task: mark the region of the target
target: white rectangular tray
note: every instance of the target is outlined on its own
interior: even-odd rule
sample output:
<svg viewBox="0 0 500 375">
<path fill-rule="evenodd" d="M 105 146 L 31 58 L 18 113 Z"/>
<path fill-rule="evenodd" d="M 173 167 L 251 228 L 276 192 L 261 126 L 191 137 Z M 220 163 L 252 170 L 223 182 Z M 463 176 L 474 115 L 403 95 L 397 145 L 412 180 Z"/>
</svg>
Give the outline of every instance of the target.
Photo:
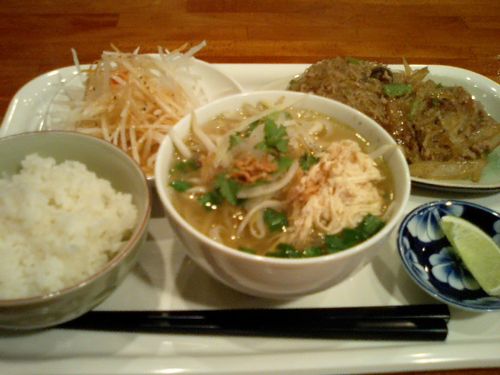
<svg viewBox="0 0 500 375">
<path fill-rule="evenodd" d="M 33 333 L 15 334 L 0 333 L 0 374 L 32 373 L 57 375 L 92 374 L 305 374 L 365 373 L 479 367 L 500 367 L 500 314 L 465 312 L 451 308 L 452 318 L 449 324 L 450 333 L 446 342 L 392 342 L 196 336 L 89 332 L 52 329 Z M 395 248 L 394 233 L 383 250 L 371 264 L 346 281 L 325 291 L 291 301 L 270 301 L 247 296 L 231 290 L 209 277 L 188 259 L 156 202 L 154 215 L 149 230 L 150 236 L 138 264 L 125 281 L 98 309 L 116 310 L 123 309 L 201 309 L 267 307 L 317 307 L 391 305 L 435 302 L 409 279 L 401 265 Z M 17 93 L 0 130 L 0 136 L 37 129 L 55 88 L 48 84 L 56 78 L 45 74 L 30 82 Z M 219 69 L 234 78 L 247 90 L 282 87 L 290 77 L 303 71 L 305 64 L 215 64 Z M 445 84 L 461 84 L 469 89 L 494 117 L 500 118 L 500 100 L 497 93 L 491 91 L 492 81 L 467 70 L 448 67 L 431 67 L 431 71 Z M 406 211 L 431 200 L 451 198 L 468 200 L 500 211 L 500 194 L 486 195 L 465 195 L 414 190 Z"/>
</svg>

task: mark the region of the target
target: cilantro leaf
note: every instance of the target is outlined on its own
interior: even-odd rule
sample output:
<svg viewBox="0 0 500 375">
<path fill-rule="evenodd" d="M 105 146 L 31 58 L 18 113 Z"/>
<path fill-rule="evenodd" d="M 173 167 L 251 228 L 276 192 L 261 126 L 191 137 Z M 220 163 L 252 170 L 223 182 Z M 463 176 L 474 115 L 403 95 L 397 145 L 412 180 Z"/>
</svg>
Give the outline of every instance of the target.
<svg viewBox="0 0 500 375">
<path fill-rule="evenodd" d="M 262 120 L 257 120 L 251 123 L 250 123 L 246 131 L 245 132 L 247 138 L 255 128 L 257 128 L 261 121 Z"/>
<path fill-rule="evenodd" d="M 266 253 L 266 256 L 272 257 L 285 258 L 299 258 L 301 257 L 301 253 L 295 249 L 292 245 L 284 243 L 279 243 L 277 246 L 275 251 Z"/>
<path fill-rule="evenodd" d="M 288 139 L 286 138 L 282 138 L 275 144 L 275 148 L 279 151 L 283 153 L 286 153 L 288 150 Z"/>
<path fill-rule="evenodd" d="M 269 149 L 265 141 L 262 141 L 255 145 L 255 149 L 265 152 L 269 152 Z"/>
<path fill-rule="evenodd" d="M 384 226 L 384 222 L 379 218 L 373 215 L 367 215 L 359 225 L 355 228 L 348 228 L 335 235 L 326 235 L 324 240 L 327 250 L 331 253 L 346 249 L 350 247 L 354 246 L 370 237 L 380 230 Z"/>
<path fill-rule="evenodd" d="M 185 181 L 181 180 L 172 180 L 169 185 L 175 190 L 179 192 L 184 192 L 193 186 L 190 182 Z"/>
<path fill-rule="evenodd" d="M 175 164 L 174 166 L 174 170 L 178 172 L 185 173 L 199 169 L 201 165 L 199 161 L 195 159 L 186 159 L 188 160 L 181 161 Z"/>
<path fill-rule="evenodd" d="M 238 201 L 237 194 L 240 188 L 239 183 L 229 178 L 225 174 L 221 174 L 216 177 L 215 186 L 223 198 L 227 200 L 231 205 L 237 205 Z"/>
<path fill-rule="evenodd" d="M 385 225 L 383 220 L 376 216 L 370 214 L 366 216 L 358 227 L 362 232 L 365 239 L 371 236 L 376 233 Z"/>
<path fill-rule="evenodd" d="M 273 148 L 281 152 L 288 152 L 288 139 L 286 130 L 284 126 L 279 126 L 271 119 L 266 119 L 264 127 L 264 139 L 265 143 L 268 148 Z"/>
<path fill-rule="evenodd" d="M 302 257 L 313 257 L 320 256 L 325 254 L 325 251 L 320 247 L 310 247 L 305 249 L 304 249 L 302 253 Z"/>
<path fill-rule="evenodd" d="M 288 222 L 286 214 L 275 210 L 271 208 L 268 208 L 264 210 L 263 218 L 265 223 L 270 231 L 273 232 L 279 231 L 288 226 Z"/>
<path fill-rule="evenodd" d="M 213 206 L 221 204 L 223 200 L 222 196 L 216 191 L 211 191 L 213 192 L 208 192 L 202 195 L 198 198 L 198 201 L 205 209 L 210 210 L 214 207 Z"/>
<path fill-rule="evenodd" d="M 256 127 L 260 125 L 261 121 L 262 120 L 256 120 L 248 125 L 248 127 L 243 131 L 238 131 L 233 134 L 232 133 L 229 137 L 229 143 L 230 141 L 229 149 L 231 149 L 237 145 L 241 143 L 242 143 L 244 138 L 248 138 Z"/>
<path fill-rule="evenodd" d="M 333 253 L 346 249 L 348 246 L 343 240 L 341 235 L 326 235 L 324 239 L 326 248 L 329 253 Z"/>
<path fill-rule="evenodd" d="M 234 133 L 236 134 L 231 134 L 229 138 L 230 146 L 229 144 L 229 149 L 231 149 L 242 142 L 242 136 L 238 133 Z"/>
<path fill-rule="evenodd" d="M 300 157 L 299 162 L 300 165 L 303 171 L 307 171 L 314 165 L 319 162 L 319 158 L 315 157 L 313 154 L 309 153 L 305 153 Z"/>
<path fill-rule="evenodd" d="M 277 164 L 278 168 L 277 172 L 280 173 L 287 171 L 289 169 L 293 162 L 293 159 L 289 158 L 285 156 L 281 156 L 277 161 Z"/>
<path fill-rule="evenodd" d="M 338 252 L 356 245 L 365 240 L 380 230 L 384 226 L 384 222 L 378 217 L 368 214 L 356 228 L 348 228 L 337 234 L 333 235 L 326 235 L 324 238 L 324 243 L 320 245 L 308 247 L 302 250 L 297 250 L 293 245 L 285 243 L 279 243 L 274 250 L 267 253 L 265 256 L 283 258 L 298 258 L 315 257 Z M 280 213 L 274 210 L 268 209 L 271 214 L 271 218 L 274 218 L 274 213 Z"/>
</svg>

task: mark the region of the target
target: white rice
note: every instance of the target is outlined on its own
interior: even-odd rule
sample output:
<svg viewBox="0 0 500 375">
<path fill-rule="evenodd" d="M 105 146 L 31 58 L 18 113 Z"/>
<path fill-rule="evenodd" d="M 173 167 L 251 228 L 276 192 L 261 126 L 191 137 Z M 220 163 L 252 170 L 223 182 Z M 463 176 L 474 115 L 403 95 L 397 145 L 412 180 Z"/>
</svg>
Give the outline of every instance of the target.
<svg viewBox="0 0 500 375">
<path fill-rule="evenodd" d="M 38 157 L 35 153 L 23 159 L 21 171 L 17 175 L 0 177 L 0 299 L 5 299 L 29 297 L 56 291 L 74 285 L 95 273 L 107 263 L 119 250 L 137 221 L 137 209 L 132 203 L 131 195 L 118 192 L 113 189 L 109 181 L 99 178 L 82 163 L 74 161 L 66 161 L 57 165 L 54 159 Z"/>
</svg>

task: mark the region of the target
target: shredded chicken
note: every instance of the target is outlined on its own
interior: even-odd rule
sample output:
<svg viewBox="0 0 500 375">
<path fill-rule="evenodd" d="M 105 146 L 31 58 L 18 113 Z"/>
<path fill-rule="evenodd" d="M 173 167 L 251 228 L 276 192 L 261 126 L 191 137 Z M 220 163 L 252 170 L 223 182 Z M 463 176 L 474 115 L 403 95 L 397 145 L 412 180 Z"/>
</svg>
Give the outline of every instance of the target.
<svg viewBox="0 0 500 375">
<path fill-rule="evenodd" d="M 383 210 L 383 199 L 376 183 L 382 179 L 382 175 L 371 158 L 366 154 L 362 152 L 358 144 L 349 140 L 344 140 L 339 142 L 333 142 L 324 153 L 319 154 L 320 161 L 310 169 L 288 193 L 288 200 L 291 206 L 290 222 L 291 228 L 287 239 L 305 246 L 311 237 L 311 232 L 318 231 L 331 234 L 338 233 L 347 227 L 356 227 L 367 214 L 380 215 Z"/>
</svg>

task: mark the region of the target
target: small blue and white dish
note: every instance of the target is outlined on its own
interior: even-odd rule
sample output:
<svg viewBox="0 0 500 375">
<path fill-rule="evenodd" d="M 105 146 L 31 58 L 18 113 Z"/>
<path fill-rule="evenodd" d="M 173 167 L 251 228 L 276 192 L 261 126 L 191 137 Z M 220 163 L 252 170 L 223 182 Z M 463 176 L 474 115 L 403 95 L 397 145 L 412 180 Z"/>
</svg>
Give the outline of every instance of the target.
<svg viewBox="0 0 500 375">
<path fill-rule="evenodd" d="M 450 244 L 440 227 L 440 218 L 446 215 L 451 215 L 463 218 L 478 226 L 489 235 L 500 245 L 500 214 L 488 208 L 469 202 L 453 200 L 445 200 L 433 202 L 417 207 L 406 216 L 399 227 L 397 245 L 404 267 L 413 280 L 425 291 L 432 296 L 441 301 L 465 310 L 481 312 L 500 310 L 500 298 L 487 295 L 453 252 Z"/>
</svg>

